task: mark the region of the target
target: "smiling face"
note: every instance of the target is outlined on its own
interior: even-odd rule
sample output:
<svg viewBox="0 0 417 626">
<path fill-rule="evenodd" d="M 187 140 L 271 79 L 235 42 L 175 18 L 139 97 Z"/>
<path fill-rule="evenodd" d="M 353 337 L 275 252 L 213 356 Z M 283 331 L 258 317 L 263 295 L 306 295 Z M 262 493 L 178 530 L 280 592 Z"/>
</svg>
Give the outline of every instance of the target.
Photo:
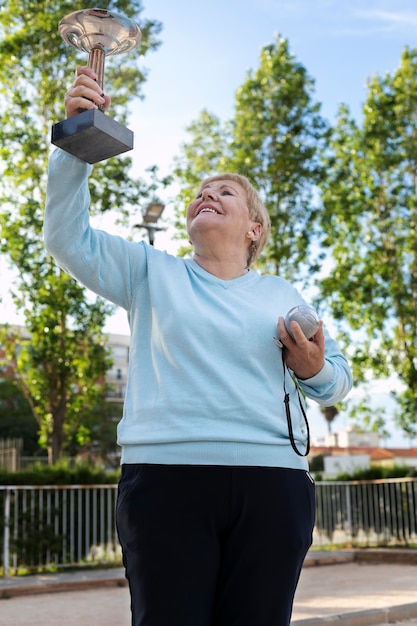
<svg viewBox="0 0 417 626">
<path fill-rule="evenodd" d="M 187 211 L 187 230 L 192 244 L 196 245 L 207 240 L 213 233 L 216 240 L 221 240 L 222 244 L 232 247 L 239 246 L 245 254 L 250 243 L 248 233 L 258 226 L 250 218 L 247 202 L 247 195 L 245 189 L 237 181 L 227 180 L 215 180 L 203 185 L 196 197 L 189 205 Z"/>
</svg>

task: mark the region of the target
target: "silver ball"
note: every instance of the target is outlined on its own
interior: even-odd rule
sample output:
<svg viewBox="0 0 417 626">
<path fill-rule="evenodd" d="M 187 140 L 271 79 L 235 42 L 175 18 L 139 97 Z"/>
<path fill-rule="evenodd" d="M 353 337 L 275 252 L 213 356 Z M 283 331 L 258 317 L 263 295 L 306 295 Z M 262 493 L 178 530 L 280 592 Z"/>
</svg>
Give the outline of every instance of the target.
<svg viewBox="0 0 417 626">
<path fill-rule="evenodd" d="M 296 321 L 300 326 L 307 339 L 312 338 L 316 333 L 319 327 L 319 318 L 314 308 L 309 305 L 298 305 L 289 310 L 285 318 L 285 325 L 288 332 L 292 338 L 293 334 L 290 325 L 290 321 Z"/>
</svg>

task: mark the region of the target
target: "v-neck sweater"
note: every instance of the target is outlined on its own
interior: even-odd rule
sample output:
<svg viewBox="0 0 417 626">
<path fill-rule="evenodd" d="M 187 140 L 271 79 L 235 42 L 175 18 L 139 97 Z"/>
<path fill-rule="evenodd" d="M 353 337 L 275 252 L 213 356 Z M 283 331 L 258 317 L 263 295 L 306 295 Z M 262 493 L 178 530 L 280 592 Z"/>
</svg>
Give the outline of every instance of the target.
<svg viewBox="0 0 417 626">
<path fill-rule="evenodd" d="M 305 303 L 299 292 L 286 280 L 278 276 L 262 275 L 252 270 L 234 280 L 222 280 L 206 271 L 193 260 L 173 256 L 143 242 L 136 243 L 91 227 L 89 217 L 90 196 L 87 179 L 93 167 L 56 148 L 50 158 L 44 228 L 45 245 L 57 264 L 89 289 L 126 310 L 131 330 L 127 387 L 122 418 L 118 426 L 118 442 L 122 449 L 122 463 L 263 466 L 308 469 L 307 459 L 295 452 L 291 444 L 284 402 L 284 372 L 281 349 L 272 341 L 277 334 L 277 320 L 293 306 Z M 345 397 L 352 385 L 350 369 L 335 341 L 325 329 L 325 364 L 318 374 L 306 380 L 297 381 L 305 396 L 325 405 L 331 405 Z M 290 410 L 295 443 L 302 452 L 305 448 L 307 434 L 295 383 L 287 371 L 285 384 L 290 396 Z"/>
</svg>

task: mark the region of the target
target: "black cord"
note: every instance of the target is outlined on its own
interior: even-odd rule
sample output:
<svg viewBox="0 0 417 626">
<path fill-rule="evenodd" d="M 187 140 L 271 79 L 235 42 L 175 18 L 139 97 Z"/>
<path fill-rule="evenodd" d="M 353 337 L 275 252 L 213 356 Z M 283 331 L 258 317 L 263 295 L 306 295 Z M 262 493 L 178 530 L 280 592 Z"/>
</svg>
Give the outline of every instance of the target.
<svg viewBox="0 0 417 626">
<path fill-rule="evenodd" d="M 286 367 L 284 351 L 286 347 L 282 347 L 283 378 L 284 400 L 287 421 L 290 440 L 293 449 L 297 455 L 304 457 L 308 455 L 310 451 L 310 432 L 308 420 L 304 408 L 297 383 L 295 383 L 297 393 L 301 411 L 306 425 L 307 433 L 306 449 L 304 453 L 300 452 L 297 447 L 294 439 L 291 416 L 290 405 L 290 394 L 286 390 L 286 384 L 285 384 L 287 365 Z"/>
</svg>

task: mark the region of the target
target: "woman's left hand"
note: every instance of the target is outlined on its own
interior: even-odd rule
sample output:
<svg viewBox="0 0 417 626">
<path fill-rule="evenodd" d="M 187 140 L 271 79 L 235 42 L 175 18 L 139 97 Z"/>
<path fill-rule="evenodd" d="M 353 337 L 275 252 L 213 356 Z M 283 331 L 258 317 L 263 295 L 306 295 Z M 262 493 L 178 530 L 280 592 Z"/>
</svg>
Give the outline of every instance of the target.
<svg viewBox="0 0 417 626">
<path fill-rule="evenodd" d="M 293 334 L 293 339 L 289 334 L 285 326 L 284 318 L 280 317 L 277 324 L 278 336 L 284 347 L 285 352 L 284 357 L 286 365 L 293 371 L 297 378 L 302 379 L 307 379 L 312 377 L 318 373 L 322 368 L 324 364 L 325 342 L 323 328 L 323 323 L 321 320 L 318 330 L 312 339 L 308 340 L 301 329 L 298 323 L 294 321 L 291 322 L 291 330 Z"/>
</svg>

